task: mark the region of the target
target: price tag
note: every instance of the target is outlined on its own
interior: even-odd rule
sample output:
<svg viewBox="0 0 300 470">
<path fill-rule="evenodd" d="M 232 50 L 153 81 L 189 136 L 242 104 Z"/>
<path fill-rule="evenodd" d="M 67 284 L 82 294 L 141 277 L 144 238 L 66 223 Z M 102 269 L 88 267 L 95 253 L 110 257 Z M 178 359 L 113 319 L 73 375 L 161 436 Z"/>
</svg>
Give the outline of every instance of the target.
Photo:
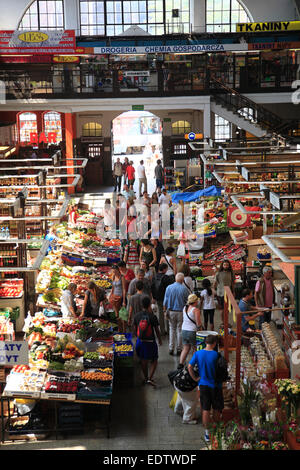
<svg viewBox="0 0 300 470">
<path fill-rule="evenodd" d="M 75 401 L 76 399 L 76 394 L 68 394 L 52 393 L 48 393 L 45 392 L 41 393 L 41 398 L 46 399 L 62 399 L 70 401 Z"/>
</svg>

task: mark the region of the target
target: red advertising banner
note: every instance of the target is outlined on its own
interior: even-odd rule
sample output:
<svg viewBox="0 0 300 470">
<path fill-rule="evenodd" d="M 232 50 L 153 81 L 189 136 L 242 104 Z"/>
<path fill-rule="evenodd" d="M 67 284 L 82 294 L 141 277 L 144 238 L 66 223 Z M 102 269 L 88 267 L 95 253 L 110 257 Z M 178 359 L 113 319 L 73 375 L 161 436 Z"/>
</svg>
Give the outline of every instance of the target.
<svg viewBox="0 0 300 470">
<path fill-rule="evenodd" d="M 19 31 L 0 31 L 0 55 L 5 54 L 36 54 L 40 55 L 45 54 L 74 54 L 76 49 L 75 30 L 27 31 L 17 30 Z"/>
</svg>

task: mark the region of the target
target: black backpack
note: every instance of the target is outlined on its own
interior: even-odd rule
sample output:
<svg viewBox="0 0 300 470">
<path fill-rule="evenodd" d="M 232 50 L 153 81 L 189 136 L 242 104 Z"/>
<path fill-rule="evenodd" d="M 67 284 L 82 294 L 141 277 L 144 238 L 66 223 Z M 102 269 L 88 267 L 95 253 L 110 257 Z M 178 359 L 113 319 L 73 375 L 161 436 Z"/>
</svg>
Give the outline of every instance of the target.
<svg viewBox="0 0 300 470">
<path fill-rule="evenodd" d="M 154 299 L 158 301 L 159 300 L 163 300 L 164 298 L 165 291 L 166 287 L 170 284 L 169 279 L 167 275 L 161 273 L 157 273 L 154 278 L 152 284 L 152 294 Z"/>
<path fill-rule="evenodd" d="M 228 367 L 228 366 L 227 362 L 225 358 L 222 354 L 218 353 L 218 355 L 216 367 L 215 380 L 217 384 L 220 383 L 225 382 L 229 380 Z"/>
</svg>

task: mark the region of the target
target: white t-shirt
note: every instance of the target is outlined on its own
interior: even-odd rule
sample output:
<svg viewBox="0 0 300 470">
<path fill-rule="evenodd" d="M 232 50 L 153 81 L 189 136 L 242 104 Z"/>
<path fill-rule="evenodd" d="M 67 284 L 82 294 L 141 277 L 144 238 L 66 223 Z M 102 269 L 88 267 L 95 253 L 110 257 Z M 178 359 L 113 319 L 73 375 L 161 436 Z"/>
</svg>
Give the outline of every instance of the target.
<svg viewBox="0 0 300 470">
<path fill-rule="evenodd" d="M 169 203 L 171 199 L 169 195 L 167 193 L 166 195 L 162 193 L 159 197 L 159 204 L 164 205 L 169 205 Z"/>
<path fill-rule="evenodd" d="M 196 331 L 197 329 L 196 321 L 194 313 L 195 307 L 194 307 L 188 312 L 188 316 L 187 317 L 186 309 L 186 307 L 184 307 L 183 312 L 183 317 L 182 330 L 189 331 Z M 191 319 L 191 321 L 188 317 L 189 316 Z"/>
<path fill-rule="evenodd" d="M 213 292 L 211 296 L 209 296 L 207 291 L 206 289 L 202 291 L 200 295 L 202 296 L 204 300 L 203 305 L 203 310 L 206 310 L 215 309 L 215 303 L 214 296 Z"/>
<path fill-rule="evenodd" d="M 139 165 L 137 168 L 138 179 L 139 178 L 145 178 L 146 176 L 145 171 L 145 167 L 143 165 Z"/>
<path fill-rule="evenodd" d="M 73 301 L 73 297 L 72 293 L 68 290 L 64 290 L 66 291 L 63 291 L 61 299 L 61 310 L 63 318 L 73 318 L 72 312 L 70 310 L 71 305 L 72 307 Z"/>
<path fill-rule="evenodd" d="M 190 292 L 193 293 L 194 288 L 194 284 L 192 278 L 189 276 L 188 276 L 184 278 L 184 285 L 185 283 L 187 287 Z"/>
</svg>

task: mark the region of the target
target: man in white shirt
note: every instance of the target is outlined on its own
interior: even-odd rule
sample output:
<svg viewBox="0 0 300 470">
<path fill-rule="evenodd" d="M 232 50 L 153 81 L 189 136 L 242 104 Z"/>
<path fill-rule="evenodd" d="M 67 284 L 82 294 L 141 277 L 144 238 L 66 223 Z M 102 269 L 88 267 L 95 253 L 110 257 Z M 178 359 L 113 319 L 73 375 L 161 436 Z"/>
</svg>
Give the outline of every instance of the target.
<svg viewBox="0 0 300 470">
<path fill-rule="evenodd" d="M 61 310 L 63 318 L 77 318 L 76 306 L 75 299 L 75 294 L 77 290 L 77 285 L 74 283 L 70 283 L 67 289 L 63 291 L 63 293 L 61 299 Z"/>
<path fill-rule="evenodd" d="M 144 185 L 144 192 L 147 192 L 147 182 L 145 169 L 143 159 L 142 161 L 141 159 L 140 164 L 137 168 L 137 172 L 139 181 L 139 192 L 141 198 L 142 196 L 142 185 Z"/>
</svg>

